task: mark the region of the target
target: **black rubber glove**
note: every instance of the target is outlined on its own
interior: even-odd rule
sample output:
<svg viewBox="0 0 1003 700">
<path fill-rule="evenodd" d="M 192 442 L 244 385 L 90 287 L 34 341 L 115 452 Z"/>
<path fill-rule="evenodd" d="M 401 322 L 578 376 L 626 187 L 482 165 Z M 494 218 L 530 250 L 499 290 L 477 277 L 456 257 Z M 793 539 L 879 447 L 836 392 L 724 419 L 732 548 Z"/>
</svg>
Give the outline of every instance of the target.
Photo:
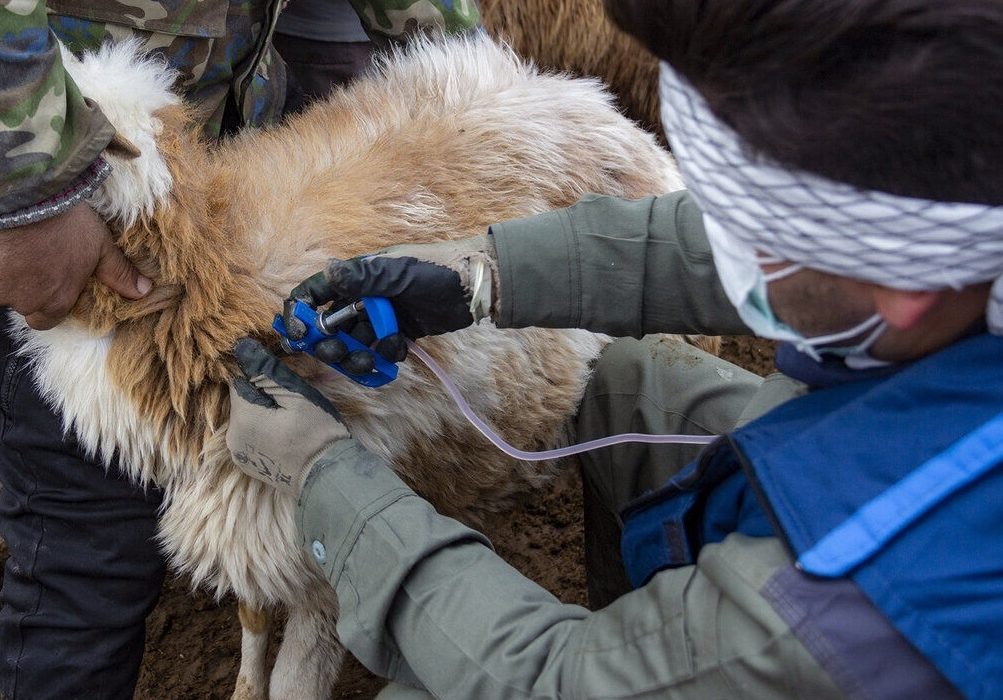
<svg viewBox="0 0 1003 700">
<path fill-rule="evenodd" d="M 345 260 L 331 259 L 324 270 L 308 278 L 294 288 L 285 303 L 283 317 L 289 337 L 296 341 L 306 334 L 305 325 L 292 314 L 298 300 L 316 307 L 330 302 L 332 309 L 340 308 L 367 296 L 387 297 L 393 305 L 400 332 L 377 342 L 371 325 L 365 317 L 340 328 L 393 362 L 403 361 L 407 353 L 405 337 L 414 339 L 459 330 L 491 315 L 496 294 L 497 267 L 493 245 L 486 234 L 475 238 L 437 243 L 396 246 L 372 255 Z M 345 344 L 335 338 L 318 344 L 315 355 L 327 364 L 339 362 L 350 373 L 365 374 L 372 370 L 372 357 L 366 352 L 349 353 Z"/>
</svg>

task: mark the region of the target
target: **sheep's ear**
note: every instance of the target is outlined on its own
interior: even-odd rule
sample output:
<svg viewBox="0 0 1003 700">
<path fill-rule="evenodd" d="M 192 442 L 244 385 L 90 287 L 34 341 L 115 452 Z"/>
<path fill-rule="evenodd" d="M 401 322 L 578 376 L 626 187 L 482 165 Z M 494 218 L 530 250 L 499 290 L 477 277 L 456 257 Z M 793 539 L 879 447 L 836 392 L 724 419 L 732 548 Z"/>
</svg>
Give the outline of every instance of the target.
<svg viewBox="0 0 1003 700">
<path fill-rule="evenodd" d="M 140 149 L 128 139 L 117 131 L 105 150 L 110 154 L 126 160 L 137 158 L 141 155 Z"/>
</svg>

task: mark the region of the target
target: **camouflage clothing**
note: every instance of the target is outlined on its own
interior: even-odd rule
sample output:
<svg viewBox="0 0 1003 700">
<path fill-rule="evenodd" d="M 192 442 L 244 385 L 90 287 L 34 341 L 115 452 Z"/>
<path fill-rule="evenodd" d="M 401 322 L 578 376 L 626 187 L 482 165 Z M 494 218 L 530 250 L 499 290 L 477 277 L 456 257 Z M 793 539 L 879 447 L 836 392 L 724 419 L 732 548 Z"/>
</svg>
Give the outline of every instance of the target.
<svg viewBox="0 0 1003 700">
<path fill-rule="evenodd" d="M 146 49 L 163 56 L 180 75 L 179 86 L 188 100 L 202 106 L 207 136 L 219 135 L 230 98 L 234 103 L 230 108 L 244 125 L 272 124 L 280 116 L 285 90 L 285 69 L 269 42 L 283 1 L 277 0 L 77 0 L 0 0 L 0 58 L 4 66 L 0 76 L 0 214 L 28 207 L 74 187 L 75 182 L 97 158 L 115 133 L 95 104 L 82 97 L 63 69 L 55 37 L 75 52 L 97 48 L 103 41 L 139 37 Z M 461 32 L 477 25 L 479 17 L 474 0 L 352 0 L 369 35 L 379 42 L 402 38 L 419 28 Z"/>
<path fill-rule="evenodd" d="M 388 40 L 398 40 L 418 30 L 443 30 L 449 33 L 461 33 L 479 25 L 480 19 L 476 0 L 348 0 L 359 16 L 366 33 L 376 42 L 384 43 Z"/>
</svg>

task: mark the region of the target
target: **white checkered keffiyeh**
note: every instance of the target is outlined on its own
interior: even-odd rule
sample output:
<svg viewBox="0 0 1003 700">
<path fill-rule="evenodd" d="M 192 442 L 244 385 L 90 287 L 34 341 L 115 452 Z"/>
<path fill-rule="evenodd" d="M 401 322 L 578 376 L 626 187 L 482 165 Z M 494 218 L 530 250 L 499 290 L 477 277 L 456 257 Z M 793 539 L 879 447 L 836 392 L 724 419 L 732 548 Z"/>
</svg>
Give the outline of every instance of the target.
<svg viewBox="0 0 1003 700">
<path fill-rule="evenodd" d="M 958 288 L 995 279 L 987 309 L 987 323 L 994 334 L 1003 335 L 1003 207 L 930 201 L 865 190 L 802 171 L 792 171 L 751 152 L 732 129 L 717 119 L 698 92 L 666 63 L 662 63 L 660 84 L 662 120 L 685 180 L 706 219 L 717 223 L 723 230 L 760 252 L 825 272 L 910 291 Z"/>
</svg>

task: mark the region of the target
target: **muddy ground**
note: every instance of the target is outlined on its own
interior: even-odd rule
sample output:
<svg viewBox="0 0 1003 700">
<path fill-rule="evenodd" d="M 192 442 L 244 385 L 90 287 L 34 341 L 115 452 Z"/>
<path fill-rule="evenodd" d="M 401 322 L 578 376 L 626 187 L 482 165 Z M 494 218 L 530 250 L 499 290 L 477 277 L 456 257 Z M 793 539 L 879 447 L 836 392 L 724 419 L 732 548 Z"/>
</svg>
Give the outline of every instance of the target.
<svg viewBox="0 0 1003 700">
<path fill-rule="evenodd" d="M 199 592 L 191 592 L 188 581 L 172 578 L 165 585 L 160 603 L 149 619 L 145 657 L 136 694 L 138 700 L 211 700 L 229 698 L 239 665 L 240 630 L 235 602 L 229 598 L 219 601 Z M 498 553 L 528 576 L 543 585 L 564 602 L 585 604 L 580 482 L 576 469 L 570 467 L 553 488 L 549 488 L 514 511 L 494 519 L 488 529 Z M 725 338 L 722 356 L 763 375 L 772 368 L 772 348 L 762 341 Z M 355 662 L 350 662 L 336 690 L 335 698 L 371 698 L 382 684 Z M 6 550 L 0 541 L 0 559 L 6 559 Z M 277 634 L 272 644 L 273 653 L 278 641 Z"/>
</svg>

